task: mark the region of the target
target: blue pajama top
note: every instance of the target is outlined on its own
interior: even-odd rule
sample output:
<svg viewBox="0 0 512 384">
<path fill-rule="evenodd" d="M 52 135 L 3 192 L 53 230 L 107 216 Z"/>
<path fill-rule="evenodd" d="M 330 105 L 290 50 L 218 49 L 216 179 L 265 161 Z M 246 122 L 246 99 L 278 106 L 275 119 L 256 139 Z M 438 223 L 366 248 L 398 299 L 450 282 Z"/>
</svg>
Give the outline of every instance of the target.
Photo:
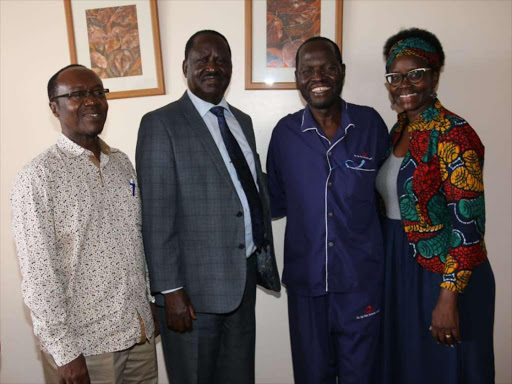
<svg viewBox="0 0 512 384">
<path fill-rule="evenodd" d="M 365 289 L 383 281 L 383 247 L 377 212 L 374 185 L 377 171 L 387 155 L 390 146 L 387 128 L 379 114 L 373 108 L 347 103 L 341 99 L 342 121 L 334 137 L 330 142 L 314 119 L 309 107 L 282 118 L 274 129 L 270 143 L 267 161 L 268 182 L 271 202 L 272 216 L 276 218 L 286 216 L 283 282 L 290 293 L 309 296 L 319 296 L 331 292 L 351 292 Z"/>
</svg>

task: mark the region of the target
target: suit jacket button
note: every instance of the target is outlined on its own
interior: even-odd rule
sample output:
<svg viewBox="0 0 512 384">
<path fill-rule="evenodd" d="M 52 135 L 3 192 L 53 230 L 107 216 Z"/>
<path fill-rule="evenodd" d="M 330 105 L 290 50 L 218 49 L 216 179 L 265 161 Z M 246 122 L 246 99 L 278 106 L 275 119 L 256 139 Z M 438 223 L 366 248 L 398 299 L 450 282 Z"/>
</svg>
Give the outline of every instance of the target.
<svg viewBox="0 0 512 384">
<path fill-rule="evenodd" d="M 238 217 L 242 217 L 243 215 L 244 214 L 240 211 L 235 215 Z"/>
<path fill-rule="evenodd" d="M 239 244 L 238 248 L 240 249 L 244 249 L 245 247 L 245 245 L 243 244 Z"/>
</svg>

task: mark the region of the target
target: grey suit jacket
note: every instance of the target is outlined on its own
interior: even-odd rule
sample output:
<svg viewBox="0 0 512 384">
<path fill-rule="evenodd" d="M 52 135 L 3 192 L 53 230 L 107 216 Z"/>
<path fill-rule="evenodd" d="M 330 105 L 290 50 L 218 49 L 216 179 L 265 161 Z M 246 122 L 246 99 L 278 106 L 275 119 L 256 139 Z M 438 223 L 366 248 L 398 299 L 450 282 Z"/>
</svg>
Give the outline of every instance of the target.
<svg viewBox="0 0 512 384">
<path fill-rule="evenodd" d="M 149 270 L 152 291 L 157 292 L 184 286 L 197 312 L 226 313 L 237 308 L 244 292 L 246 277 L 245 233 L 242 206 L 221 155 L 206 125 L 185 92 L 179 100 L 147 114 L 142 119 L 139 130 L 136 152 L 136 165 L 142 201 L 143 231 L 144 246 Z M 259 189 L 264 208 L 267 245 L 257 261 L 265 261 L 258 283 L 277 292 L 280 288 L 279 277 L 275 261 L 267 186 L 264 182 L 259 156 L 256 152 L 255 138 L 250 117 L 230 105 L 231 110 L 237 119 L 254 154 Z"/>
</svg>

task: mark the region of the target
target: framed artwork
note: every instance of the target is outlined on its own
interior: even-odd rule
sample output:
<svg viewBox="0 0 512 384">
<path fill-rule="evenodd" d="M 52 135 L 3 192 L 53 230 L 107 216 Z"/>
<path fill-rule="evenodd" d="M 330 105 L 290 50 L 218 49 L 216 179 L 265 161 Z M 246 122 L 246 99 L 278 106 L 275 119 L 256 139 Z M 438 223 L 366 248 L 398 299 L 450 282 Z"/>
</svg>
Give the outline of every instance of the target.
<svg viewBox="0 0 512 384">
<path fill-rule="evenodd" d="M 108 99 L 148 96 L 165 94 L 162 64 L 158 17 L 156 0 L 64 0 L 71 62 L 81 64 L 95 71 L 101 78 L 105 87 L 111 90 L 107 95 Z"/>
<path fill-rule="evenodd" d="M 260 89 L 296 89 L 294 73 L 295 69 L 295 56 L 298 48 L 307 39 L 314 36 L 321 36 L 329 38 L 337 43 L 341 51 L 342 43 L 342 26 L 343 0 L 245 0 L 245 22 L 246 26 L 245 35 L 246 46 L 245 51 L 245 89 L 255 90 Z"/>
</svg>

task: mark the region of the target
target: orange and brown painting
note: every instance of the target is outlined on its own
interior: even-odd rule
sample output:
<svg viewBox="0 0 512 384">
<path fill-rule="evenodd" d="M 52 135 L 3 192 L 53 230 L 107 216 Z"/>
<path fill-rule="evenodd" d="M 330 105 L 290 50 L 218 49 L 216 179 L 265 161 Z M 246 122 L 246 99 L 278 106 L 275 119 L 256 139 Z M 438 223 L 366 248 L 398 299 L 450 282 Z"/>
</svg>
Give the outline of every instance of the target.
<svg viewBox="0 0 512 384">
<path fill-rule="evenodd" d="M 295 57 L 297 50 L 304 41 L 311 37 L 320 35 L 321 0 L 267 0 L 267 67 L 280 68 L 295 68 Z"/>
<path fill-rule="evenodd" d="M 142 75 L 142 68 L 136 5 L 122 6 L 86 10 L 86 15 L 91 63 L 91 69 L 97 73 L 102 79 Z"/>
</svg>

